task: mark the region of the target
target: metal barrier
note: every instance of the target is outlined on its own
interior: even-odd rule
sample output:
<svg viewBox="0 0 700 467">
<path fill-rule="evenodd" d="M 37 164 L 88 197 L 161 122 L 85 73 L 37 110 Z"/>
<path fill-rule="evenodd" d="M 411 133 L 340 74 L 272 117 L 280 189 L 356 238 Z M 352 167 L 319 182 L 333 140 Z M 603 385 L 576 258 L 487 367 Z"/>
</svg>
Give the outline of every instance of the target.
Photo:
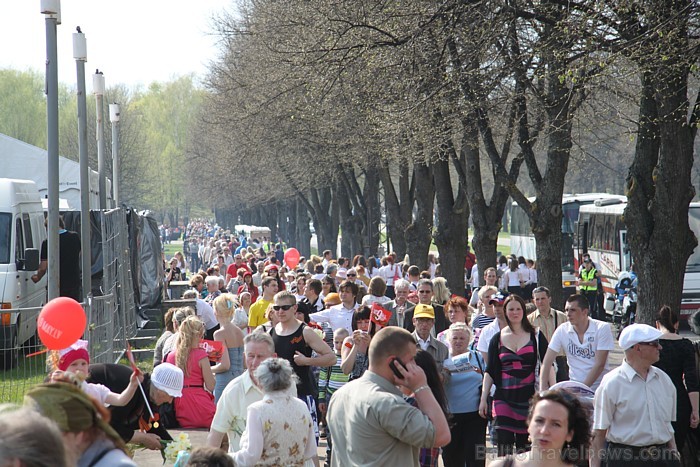
<svg viewBox="0 0 700 467">
<path fill-rule="evenodd" d="M 34 385 L 43 382 L 52 367 L 52 356 L 43 346 L 37 337 L 35 325 L 31 331 L 31 337 L 23 343 L 16 340 L 17 330 L 15 326 L 0 326 L 0 402 L 21 402 L 25 392 Z M 91 363 L 112 363 L 118 361 L 118 356 L 125 346 L 123 339 L 115 339 L 115 329 L 123 319 L 118 315 L 122 314 L 116 309 L 114 297 L 110 294 L 89 299 L 87 304 L 83 303 L 87 318 L 87 324 L 83 338 L 88 341 Z M 39 308 L 2 310 L 2 313 L 35 316 L 40 312 Z"/>
<path fill-rule="evenodd" d="M 43 381 L 46 375 L 46 354 L 42 353 L 29 358 L 27 355 L 38 352 L 42 349 L 41 344 L 35 336 L 30 338 L 23 346 L 19 345 L 18 334 L 25 334 L 24 330 L 20 332 L 14 324 L 8 326 L 0 326 L 0 338 L 1 346 L 0 351 L 2 367 L 0 371 L 0 401 L 18 403 L 22 401 L 25 392 L 32 386 Z M 2 314 L 8 314 L 12 316 L 11 322 L 18 322 L 14 315 L 23 316 L 25 313 L 29 315 L 36 315 L 41 310 L 33 309 L 22 310 L 12 309 L 10 310 L 2 310 Z"/>
<path fill-rule="evenodd" d="M 131 266 L 129 253 L 128 230 L 125 211 L 121 209 L 114 209 L 102 213 L 101 227 L 102 231 L 103 255 L 103 273 L 104 295 L 112 294 L 116 299 L 116 305 L 119 311 L 119 320 L 115 328 L 115 339 L 120 339 L 126 347 L 126 340 L 135 336 L 137 331 L 136 310 L 131 273 Z"/>
<path fill-rule="evenodd" d="M 91 363 L 108 363 L 117 362 L 126 346 L 127 340 L 135 337 L 137 332 L 136 309 L 134 298 L 128 242 L 128 230 L 125 210 L 115 209 L 102 213 L 101 223 L 103 263 L 103 296 L 88 297 L 87 303 L 82 304 L 87 316 L 87 325 L 83 338 L 88 340 Z M 51 367 L 47 359 L 49 355 L 42 346 L 36 334 L 36 318 L 40 312 L 40 308 L 3 310 L 2 314 L 19 315 L 21 325 L 32 327 L 18 330 L 17 326 L 0 326 L 0 402 L 21 402 L 25 392 L 34 385 L 44 381 Z M 23 342 L 19 342 L 18 335 L 28 338 Z M 14 318 L 8 321 L 1 321 L 13 323 L 18 321 Z"/>
</svg>

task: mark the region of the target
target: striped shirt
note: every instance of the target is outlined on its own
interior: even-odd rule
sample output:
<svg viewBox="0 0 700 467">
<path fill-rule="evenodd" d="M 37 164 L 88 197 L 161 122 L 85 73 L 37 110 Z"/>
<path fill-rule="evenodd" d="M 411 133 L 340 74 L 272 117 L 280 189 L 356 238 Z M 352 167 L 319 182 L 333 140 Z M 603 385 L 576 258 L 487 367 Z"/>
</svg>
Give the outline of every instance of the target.
<svg viewBox="0 0 700 467">
<path fill-rule="evenodd" d="M 319 394 L 318 393 L 319 402 L 324 401 L 328 401 L 334 392 L 349 381 L 349 375 L 344 374 L 341 368 L 341 356 L 337 354 L 337 360 L 335 365 L 331 367 L 322 368 L 320 373 L 318 386 Z"/>
</svg>

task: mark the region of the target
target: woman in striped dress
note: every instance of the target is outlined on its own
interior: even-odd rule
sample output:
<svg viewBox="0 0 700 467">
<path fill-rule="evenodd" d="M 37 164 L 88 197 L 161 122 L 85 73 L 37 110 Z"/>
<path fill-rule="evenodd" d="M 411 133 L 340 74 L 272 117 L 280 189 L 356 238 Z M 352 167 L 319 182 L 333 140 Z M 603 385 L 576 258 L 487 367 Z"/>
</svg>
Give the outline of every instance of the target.
<svg viewBox="0 0 700 467">
<path fill-rule="evenodd" d="M 526 451 L 528 436 L 526 422 L 530 400 L 536 389 L 536 378 L 539 372 L 539 366 L 546 352 L 548 343 L 544 335 L 538 330 L 534 329 L 528 320 L 525 311 L 525 303 L 522 298 L 516 295 L 510 295 L 504 303 L 505 317 L 508 325 L 493 337 L 489 345 L 487 365 L 479 411 L 481 416 L 486 418 L 488 409 L 493 411 L 497 445 L 500 456 L 511 454 L 514 446 L 517 451 Z M 492 385 L 496 386 L 492 408 L 487 407 L 487 399 Z"/>
</svg>

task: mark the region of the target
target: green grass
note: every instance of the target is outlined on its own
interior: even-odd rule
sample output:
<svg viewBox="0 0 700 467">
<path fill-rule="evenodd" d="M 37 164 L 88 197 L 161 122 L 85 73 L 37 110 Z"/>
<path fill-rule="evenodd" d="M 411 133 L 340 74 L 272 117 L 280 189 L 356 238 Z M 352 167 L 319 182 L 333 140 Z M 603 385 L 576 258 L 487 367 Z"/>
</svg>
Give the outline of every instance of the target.
<svg viewBox="0 0 700 467">
<path fill-rule="evenodd" d="M 171 243 L 173 242 L 164 245 L 164 249 L 166 260 L 166 261 L 174 256 L 175 253 L 179 251 L 182 252 L 183 246 L 182 241 L 177 241 L 177 243 Z"/>
<path fill-rule="evenodd" d="M 28 358 L 20 353 L 18 364 L 16 368 L 10 370 L 0 371 L 0 401 L 12 403 L 21 404 L 25 393 L 32 387 L 37 384 L 42 383 L 47 375 L 46 366 L 46 354 L 41 354 Z"/>
</svg>

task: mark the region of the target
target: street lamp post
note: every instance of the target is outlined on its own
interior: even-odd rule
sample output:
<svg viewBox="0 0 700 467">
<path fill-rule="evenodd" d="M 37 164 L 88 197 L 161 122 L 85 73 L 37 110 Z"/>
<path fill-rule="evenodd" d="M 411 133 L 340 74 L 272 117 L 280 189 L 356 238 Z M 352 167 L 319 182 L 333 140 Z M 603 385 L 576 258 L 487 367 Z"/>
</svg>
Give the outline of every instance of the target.
<svg viewBox="0 0 700 467">
<path fill-rule="evenodd" d="M 85 69 L 85 64 L 87 60 L 86 43 L 85 36 L 77 26 L 77 32 L 73 34 L 73 55 L 76 62 L 77 80 L 77 89 L 79 160 L 81 196 L 81 247 L 82 293 L 83 300 L 86 300 L 91 291 L 91 260 L 89 202 L 90 191 L 87 128 Z"/>
<path fill-rule="evenodd" d="M 49 300 L 59 296 L 59 160 L 58 98 L 57 35 L 57 26 L 60 22 L 60 0 L 41 0 L 41 13 L 45 15 L 46 39 L 46 85 L 47 107 L 47 147 L 48 169 L 48 237 L 47 243 L 48 249 L 47 255 L 48 265 L 48 296 Z"/>
<path fill-rule="evenodd" d="M 105 82 L 103 73 L 97 70 L 93 77 L 93 92 L 96 98 L 96 133 L 98 157 L 99 194 L 99 209 L 104 210 L 107 208 L 106 203 L 106 175 L 104 137 L 104 100 Z"/>
<path fill-rule="evenodd" d="M 120 127 L 119 129 L 120 113 L 120 107 L 118 103 L 114 103 L 109 105 L 110 120 L 112 124 L 112 149 L 113 171 L 112 179 L 113 197 L 115 207 L 119 207 L 121 203 L 120 196 L 120 166 L 119 143 Z"/>
</svg>

